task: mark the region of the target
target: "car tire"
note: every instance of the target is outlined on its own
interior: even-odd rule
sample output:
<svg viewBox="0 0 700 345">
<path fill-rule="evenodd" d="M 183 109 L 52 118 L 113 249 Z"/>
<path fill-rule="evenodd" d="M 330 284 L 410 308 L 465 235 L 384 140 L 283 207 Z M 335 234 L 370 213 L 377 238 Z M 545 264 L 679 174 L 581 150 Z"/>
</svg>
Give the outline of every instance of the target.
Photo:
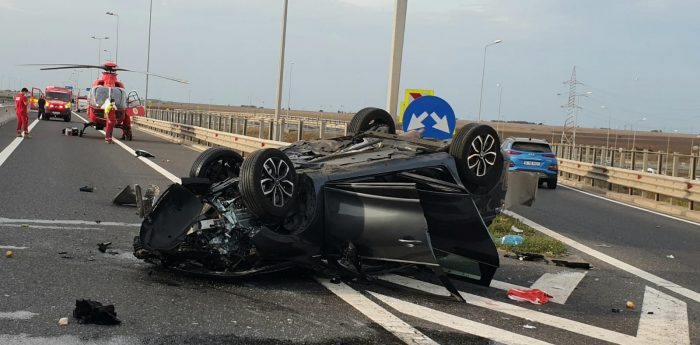
<svg viewBox="0 0 700 345">
<path fill-rule="evenodd" d="M 366 131 L 372 130 L 384 132 L 391 134 L 396 134 L 396 126 L 394 120 L 389 113 L 382 109 L 369 107 L 361 110 L 355 114 L 348 125 L 347 129 L 349 134 L 356 135 Z"/>
<path fill-rule="evenodd" d="M 298 178 L 292 162 L 283 152 L 277 149 L 270 148 L 256 151 L 246 158 L 241 165 L 239 190 L 243 202 L 251 213 L 261 219 L 280 218 L 286 216 L 295 205 L 298 192 Z"/>
<path fill-rule="evenodd" d="M 547 189 L 556 189 L 557 185 L 557 178 L 552 178 L 554 179 L 549 179 L 546 181 Z"/>
<path fill-rule="evenodd" d="M 234 177 L 238 177 L 240 173 L 240 168 L 243 161 L 241 155 L 232 150 L 224 148 L 209 148 L 198 156 L 191 168 L 189 175 L 190 177 L 207 178 L 213 183 L 220 182 L 228 178 Z"/>
<path fill-rule="evenodd" d="M 449 148 L 449 152 L 454 158 L 457 165 L 457 169 L 463 184 L 471 193 L 480 194 L 486 193 L 499 183 L 503 174 L 503 169 L 504 159 L 500 147 L 500 140 L 497 133 L 492 127 L 475 123 L 471 123 L 459 129 Z"/>
</svg>

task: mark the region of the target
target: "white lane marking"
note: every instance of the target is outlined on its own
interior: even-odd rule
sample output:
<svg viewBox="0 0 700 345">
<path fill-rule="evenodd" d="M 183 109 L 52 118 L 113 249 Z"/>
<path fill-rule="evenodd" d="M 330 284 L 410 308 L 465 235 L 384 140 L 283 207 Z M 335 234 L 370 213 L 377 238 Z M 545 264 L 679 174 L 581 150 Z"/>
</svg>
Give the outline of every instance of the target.
<svg viewBox="0 0 700 345">
<path fill-rule="evenodd" d="M 640 344 L 640 340 L 632 336 L 590 325 L 560 317 L 502 302 L 460 291 L 460 295 L 464 298 L 467 304 L 529 320 L 582 335 L 604 340 L 609 342 L 621 344 Z M 381 279 L 396 284 L 405 286 L 414 289 L 441 296 L 450 296 L 445 287 L 398 275 L 390 274 L 379 277 Z"/>
<path fill-rule="evenodd" d="M 0 245 L 0 249 L 18 250 L 28 249 L 29 247 L 18 246 L 6 245 Z"/>
<path fill-rule="evenodd" d="M 652 283 L 665 288 L 700 303 L 700 293 L 681 286 L 677 284 L 652 274 L 619 260 L 605 254 L 576 241 L 523 217 L 511 211 L 503 211 L 504 214 L 511 216 L 521 221 L 525 224 L 530 226 L 536 230 L 560 241 L 578 250 L 618 268 Z"/>
<path fill-rule="evenodd" d="M 174 183 L 181 184 L 181 179 L 176 176 L 149 159 L 144 157 L 136 157 L 135 150 L 130 147 L 119 140 L 113 139 L 116 144 L 150 167 Z M 87 123 L 88 121 L 77 113 L 73 112 L 73 114 L 80 118 L 82 120 Z M 99 130 L 100 133 L 105 134 L 104 130 Z"/>
<path fill-rule="evenodd" d="M 379 325 L 407 344 L 416 344 L 437 345 L 439 344 L 428 337 L 374 302 L 367 297 L 343 283 L 333 284 L 327 279 L 316 278 L 317 281 L 337 296 Z"/>
<path fill-rule="evenodd" d="M 529 288 L 506 282 L 495 280 L 491 280 L 490 287 L 506 291 L 512 288 L 520 290 L 539 289 L 549 294 L 554 297 L 551 302 L 559 304 L 564 304 L 573 291 L 585 276 L 587 272 L 579 272 L 565 271 L 567 272 L 551 273 L 545 273 Z"/>
<path fill-rule="evenodd" d="M 27 334 L 12 335 L 8 334 L 0 334 L 0 344 L 25 345 L 95 345 L 99 344 L 104 345 L 139 345 L 143 344 L 142 340 L 132 336 L 120 336 L 100 337 L 99 340 L 89 339 L 85 339 L 81 336 L 65 335 L 51 337 L 31 336 Z"/>
<path fill-rule="evenodd" d="M 37 224 L 56 225 L 91 225 L 110 226 L 133 227 L 139 227 L 142 225 L 139 223 L 127 223 L 121 222 L 99 221 L 70 220 L 57 220 L 35 219 L 16 219 L 6 218 L 0 217 L 0 224 L 7 223 Z"/>
<path fill-rule="evenodd" d="M 545 273 L 530 287 L 533 289 L 539 289 L 554 297 L 551 301 L 552 302 L 560 304 L 565 304 L 568 298 L 580 282 L 586 275 L 586 272 L 580 272 L 566 271 L 568 272 L 550 273 Z"/>
<path fill-rule="evenodd" d="M 104 231 L 104 228 L 88 227 L 82 227 L 62 226 L 40 225 L 18 224 L 0 223 L 0 228 L 14 228 L 37 229 L 41 229 L 64 230 L 91 230 Z"/>
<path fill-rule="evenodd" d="M 647 286 L 645 292 L 638 330 L 637 337 L 647 339 L 658 344 L 674 344 L 681 345 L 690 344 L 689 326 L 688 321 L 687 307 L 686 303 L 652 288 Z"/>
<path fill-rule="evenodd" d="M 490 286 L 491 287 L 502 290 L 506 291 L 512 288 L 520 290 L 524 290 L 528 289 L 528 288 L 506 282 L 500 281 L 494 279 L 494 280 L 491 281 Z"/>
<path fill-rule="evenodd" d="M 418 305 L 387 296 L 378 293 L 370 292 L 370 294 L 401 313 L 425 320 L 466 333 L 495 341 L 499 343 L 517 345 L 546 345 L 550 343 L 495 327 L 470 320 Z"/>
<path fill-rule="evenodd" d="M 560 186 L 570 190 L 575 191 L 580 193 L 617 204 L 625 206 L 650 213 L 686 223 L 698 226 L 700 226 L 700 223 L 695 222 L 685 219 L 662 213 L 651 210 L 641 207 L 629 204 L 619 201 L 611 199 L 598 195 L 581 190 L 573 187 L 562 185 L 560 183 Z"/>
<path fill-rule="evenodd" d="M 0 153 L 0 166 L 2 166 L 5 162 L 24 139 L 23 137 L 17 137 L 6 147 Z M 28 126 L 28 130 L 31 132 L 34 127 L 38 124 L 39 120 L 35 120 Z"/>
<path fill-rule="evenodd" d="M 27 311 L 16 311 L 14 312 L 0 312 L 0 319 L 21 320 L 27 320 L 39 314 Z"/>
</svg>

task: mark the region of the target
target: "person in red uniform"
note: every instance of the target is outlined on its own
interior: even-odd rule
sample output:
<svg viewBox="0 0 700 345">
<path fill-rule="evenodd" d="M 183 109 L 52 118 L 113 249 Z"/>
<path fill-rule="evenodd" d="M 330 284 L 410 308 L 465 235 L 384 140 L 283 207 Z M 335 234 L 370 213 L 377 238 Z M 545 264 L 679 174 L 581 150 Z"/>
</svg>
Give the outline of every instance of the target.
<svg viewBox="0 0 700 345">
<path fill-rule="evenodd" d="M 105 113 L 106 124 L 105 135 L 105 142 L 110 144 L 113 143 L 112 138 L 113 130 L 116 123 L 116 110 L 117 110 L 114 99 L 110 99 L 110 103 L 106 105 L 104 109 Z"/>
<path fill-rule="evenodd" d="M 15 96 L 15 105 L 17 120 L 17 136 L 20 137 L 30 138 L 28 130 L 28 113 L 29 97 L 28 99 L 29 92 L 27 88 L 22 88 L 21 92 Z"/>
</svg>

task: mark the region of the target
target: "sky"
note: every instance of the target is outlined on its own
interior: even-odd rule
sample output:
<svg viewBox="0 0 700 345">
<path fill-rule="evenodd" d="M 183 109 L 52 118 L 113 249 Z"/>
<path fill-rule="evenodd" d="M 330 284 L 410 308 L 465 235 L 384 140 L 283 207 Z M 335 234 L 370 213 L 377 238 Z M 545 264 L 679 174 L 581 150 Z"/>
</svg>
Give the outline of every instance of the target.
<svg viewBox="0 0 700 345">
<path fill-rule="evenodd" d="M 400 88 L 432 89 L 451 104 L 460 119 L 474 120 L 478 116 L 484 46 L 500 38 L 504 42 L 487 48 L 482 119 L 497 119 L 500 113 L 501 119 L 563 125 L 569 88 L 563 82 L 569 79 L 574 65 L 579 83 L 580 104 L 579 125 L 584 127 L 654 129 L 692 133 L 700 133 L 700 1 L 668 0 L 473 0 L 409 0 Z M 150 72 L 189 80 L 188 86 L 151 77 L 148 97 L 173 101 L 273 107 L 275 102 L 281 30 L 282 0 L 153 0 Z M 305 110 L 356 111 L 367 106 L 386 108 L 394 0 L 289 0 L 283 105 Z M 46 71 L 18 65 L 32 63 L 65 63 L 98 64 L 98 53 L 103 61 L 116 56 L 116 18 L 104 14 L 107 10 L 119 14 L 119 66 L 145 72 L 147 55 L 149 0 L 33 0 L 0 0 L 0 72 L 0 89 L 80 82 L 80 88 L 88 87 L 96 72 Z M 143 97 L 145 89 L 145 76 L 123 73 L 119 77 Z M 109 36 L 100 47 L 98 41 L 91 38 Z"/>
</svg>

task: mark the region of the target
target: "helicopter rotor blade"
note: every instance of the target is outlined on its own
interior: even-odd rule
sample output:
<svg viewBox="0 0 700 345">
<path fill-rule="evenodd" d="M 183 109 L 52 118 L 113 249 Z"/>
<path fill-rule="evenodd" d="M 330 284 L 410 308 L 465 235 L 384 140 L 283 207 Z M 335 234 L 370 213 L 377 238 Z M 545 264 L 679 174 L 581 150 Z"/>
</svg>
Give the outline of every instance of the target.
<svg viewBox="0 0 700 345">
<path fill-rule="evenodd" d="M 70 69 L 86 69 L 93 68 L 98 69 L 107 70 L 105 67 L 101 66 L 84 65 L 82 66 L 72 66 L 54 67 L 50 67 L 40 68 L 40 70 L 51 70 Z"/>
<path fill-rule="evenodd" d="M 120 68 L 116 68 L 115 71 L 122 71 L 141 74 L 146 75 L 157 77 L 177 82 L 185 84 L 189 84 L 189 82 L 185 80 L 175 78 L 161 75 L 157 74 L 138 71 L 136 71 Z"/>
<path fill-rule="evenodd" d="M 75 64 L 23 64 L 19 66 L 59 66 L 57 67 L 51 67 L 41 68 L 40 70 L 60 69 L 83 68 L 91 68 L 106 69 L 105 66 L 97 65 Z"/>
</svg>

